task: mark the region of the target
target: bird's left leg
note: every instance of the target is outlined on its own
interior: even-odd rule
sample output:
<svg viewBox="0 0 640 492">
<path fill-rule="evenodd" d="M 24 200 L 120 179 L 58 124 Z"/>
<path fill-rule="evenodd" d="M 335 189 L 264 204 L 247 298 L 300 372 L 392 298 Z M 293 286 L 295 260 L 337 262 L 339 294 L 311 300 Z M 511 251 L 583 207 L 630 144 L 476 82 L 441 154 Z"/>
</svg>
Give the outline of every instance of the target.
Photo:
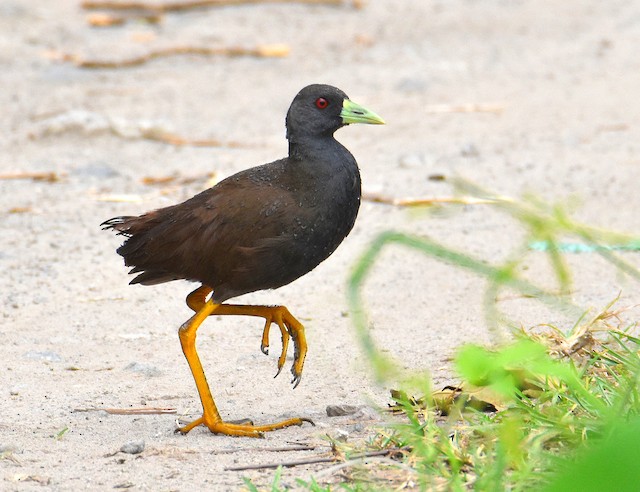
<svg viewBox="0 0 640 492">
<path fill-rule="evenodd" d="M 302 372 L 307 351 L 307 345 L 304 327 L 289 311 L 285 306 L 243 305 L 233 305 L 221 304 L 214 314 L 263 317 L 266 321 L 265 330 L 271 323 L 275 323 L 279 326 L 282 333 L 287 333 L 293 338 L 294 346 L 294 362 L 291 369 L 293 377 L 292 381 L 294 389 L 300 383 Z M 276 376 L 279 374 L 285 362 L 286 356 L 286 339 L 283 338 L 283 351 L 278 361 L 278 371 Z"/>
<path fill-rule="evenodd" d="M 198 425 L 205 425 L 212 433 L 223 434 L 233 436 L 261 437 L 262 433 L 295 425 L 302 425 L 304 421 L 313 424 L 308 418 L 293 418 L 271 424 L 262 425 L 244 424 L 238 424 L 223 421 L 214 401 L 200 360 L 196 348 L 196 336 L 198 328 L 207 317 L 217 311 L 222 306 L 210 300 L 186 322 L 179 328 L 179 336 L 183 352 L 191 370 L 203 408 L 202 416 L 189 424 L 177 430 L 185 434 Z"/>
<path fill-rule="evenodd" d="M 284 367 L 291 331 L 294 339 L 294 359 L 299 362 L 301 352 L 306 355 L 306 343 L 302 326 L 287 310 L 289 316 L 283 319 L 282 314 L 274 316 L 273 310 L 264 310 L 259 314 L 253 314 L 265 318 L 265 323 L 261 340 L 261 350 L 265 355 L 269 353 L 269 334 L 271 325 L 274 321 L 278 326 L 281 332 L 282 348 L 278 361 L 278 369 L 275 376 L 279 375 L 283 366 Z M 206 285 L 202 285 L 187 296 L 186 303 L 194 312 L 198 312 L 205 305 L 207 297 L 211 294 L 212 288 Z M 246 313 L 234 312 L 225 313 L 227 305 L 223 305 L 213 314 L 217 315 L 230 314 L 244 314 Z M 304 356 L 298 364 L 297 376 L 297 382 L 299 383 L 301 373 L 304 360 Z M 302 351 L 298 341 L 302 339 L 304 346 L 304 350 Z M 294 328 L 289 328 L 287 323 L 291 324 Z M 302 327 L 302 338 L 299 334 Z M 289 322 L 291 317 L 294 322 Z"/>
</svg>

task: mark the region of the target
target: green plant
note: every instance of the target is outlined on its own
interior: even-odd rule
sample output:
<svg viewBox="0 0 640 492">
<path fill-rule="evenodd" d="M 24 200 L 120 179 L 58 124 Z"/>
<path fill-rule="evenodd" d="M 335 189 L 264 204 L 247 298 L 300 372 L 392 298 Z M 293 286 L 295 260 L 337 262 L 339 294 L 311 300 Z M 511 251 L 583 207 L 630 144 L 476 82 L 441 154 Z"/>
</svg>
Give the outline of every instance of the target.
<svg viewBox="0 0 640 492">
<path fill-rule="evenodd" d="M 371 466 L 332 487 L 312 479 L 297 484 L 309 490 L 382 490 L 415 486 L 423 490 L 525 491 L 603 490 L 610 483 L 618 490 L 633 490 L 640 481 L 639 452 L 640 414 L 640 341 L 635 323 L 625 325 L 613 307 L 617 299 L 590 318 L 590 310 L 572 304 L 567 293 L 571 291 L 572 273 L 566 258 L 567 251 L 580 251 L 598 255 L 620 272 L 638 281 L 640 274 L 618 251 L 637 250 L 640 242 L 630 235 L 597 229 L 574 221 L 565 207 L 529 197 L 520 202 L 492 195 L 466 182 L 457 181 L 457 188 L 472 197 L 460 203 L 489 203 L 503 211 L 525 229 L 523 243 L 498 265 L 440 244 L 427 237 L 387 231 L 376 237 L 356 264 L 348 283 L 348 297 L 354 328 L 378 382 L 397 382 L 395 414 L 368 444 L 368 448 L 396 448 L 404 451 L 396 460 L 397 474 L 392 476 L 386 468 Z M 379 350 L 369 330 L 363 287 L 382 250 L 388 247 L 405 247 L 474 273 L 486 279 L 484 303 L 486 322 L 496 343 L 490 348 L 467 344 L 459 349 L 454 364 L 462 380 L 460 387 L 433 393 L 428 373 L 407 373 L 391 356 Z M 567 329 L 544 323 L 526 330 L 502 313 L 496 300 L 506 288 L 575 316 L 576 323 Z M 546 254 L 557 282 L 557 290 L 544 289 L 519 274 L 528 254 Z M 419 397 L 407 396 L 417 390 Z"/>
<path fill-rule="evenodd" d="M 491 350 L 472 345 L 461 347 L 456 358 L 456 366 L 467 392 L 488 392 L 501 409 L 492 415 L 460 408 L 446 418 L 440 417 L 432 399 L 425 393 L 421 399 L 426 405 L 418 411 L 406 401 L 398 401 L 407 421 L 392 425 L 394 442 L 413 449 L 407 461 L 419 471 L 421 487 L 425 489 L 444 487 L 451 490 L 532 490 L 551 482 L 564 457 L 576 455 L 590 443 L 604 438 L 640 412 L 637 385 L 640 374 L 639 343 L 631 332 L 635 325 L 624 328 L 607 324 L 613 317 L 608 306 L 590 322 L 585 323 L 585 312 L 570 302 L 565 293 L 570 292 L 572 274 L 565 256 L 567 238 L 589 246 L 589 251 L 604 258 L 615 268 L 635 279 L 640 279 L 640 273 L 617 253 L 617 249 L 630 249 L 639 242 L 631 236 L 595 228 L 573 221 L 563 207 L 531 198 L 521 202 L 495 197 L 467 183 L 457 182 L 459 189 L 492 203 L 521 224 L 526 232 L 522 245 L 502 264 L 494 265 L 465 253 L 439 244 L 429 238 L 389 231 L 376 237 L 356 265 L 349 282 L 349 301 L 357 334 L 378 381 L 400 380 L 402 389 L 429 385 L 427 375 L 406 374 L 392 358 L 378 350 L 369 330 L 362 288 L 383 249 L 394 245 L 409 248 L 484 277 L 487 281 L 484 302 L 486 320 L 500 346 Z M 522 329 L 499 310 L 496 300 L 503 289 L 514 290 L 554 308 L 570 308 L 578 320 L 566 338 L 557 327 L 548 327 L 549 332 L 543 336 Z M 549 257 L 558 285 L 556 293 L 546 290 L 521 277 L 517 272 L 530 251 L 530 243 Z M 581 346 L 572 354 L 563 353 L 557 346 L 561 341 L 567 345 L 583 339 L 592 341 L 591 345 Z M 517 341 L 507 344 L 506 330 L 516 335 Z M 626 248 L 606 247 L 612 244 Z"/>
</svg>

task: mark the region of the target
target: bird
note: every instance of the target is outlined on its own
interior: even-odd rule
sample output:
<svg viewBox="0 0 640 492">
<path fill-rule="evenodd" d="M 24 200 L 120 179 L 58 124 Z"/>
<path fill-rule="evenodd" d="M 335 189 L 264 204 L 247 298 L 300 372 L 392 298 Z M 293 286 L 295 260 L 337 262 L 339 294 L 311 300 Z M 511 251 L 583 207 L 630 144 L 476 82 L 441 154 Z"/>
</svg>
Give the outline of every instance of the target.
<svg viewBox="0 0 640 492">
<path fill-rule="evenodd" d="M 357 162 L 350 152 L 334 138 L 334 132 L 348 124 L 385 124 L 384 120 L 374 112 L 350 100 L 342 90 L 326 84 L 312 84 L 299 91 L 292 101 L 285 120 L 288 157 L 243 170 L 221 181 L 214 186 L 181 203 L 151 211 L 139 216 L 118 216 L 103 222 L 101 226 L 127 238 L 117 250 L 136 277 L 129 283 L 149 286 L 176 280 L 185 280 L 201 284 L 186 297 L 186 305 L 195 312 L 178 330 L 182 349 L 193 376 L 203 409 L 201 417 L 175 431 L 185 434 L 199 425 L 205 425 L 212 433 L 233 436 L 262 437 L 263 433 L 312 421 L 303 417 L 291 418 L 280 422 L 258 425 L 249 420 L 240 422 L 223 420 L 215 403 L 196 349 L 196 332 L 209 315 L 233 315 L 259 317 L 265 320 L 261 342 L 261 351 L 268 355 L 270 326 L 274 323 L 280 329 L 282 348 L 277 364 L 277 377 L 285 363 L 289 342 L 293 340 L 294 356 L 291 370 L 294 389 L 300 382 L 307 350 L 304 327 L 285 306 L 231 305 L 227 300 L 252 292 L 277 288 L 288 284 L 311 271 L 334 252 L 353 227 L 361 202 L 361 180 Z"/>
</svg>

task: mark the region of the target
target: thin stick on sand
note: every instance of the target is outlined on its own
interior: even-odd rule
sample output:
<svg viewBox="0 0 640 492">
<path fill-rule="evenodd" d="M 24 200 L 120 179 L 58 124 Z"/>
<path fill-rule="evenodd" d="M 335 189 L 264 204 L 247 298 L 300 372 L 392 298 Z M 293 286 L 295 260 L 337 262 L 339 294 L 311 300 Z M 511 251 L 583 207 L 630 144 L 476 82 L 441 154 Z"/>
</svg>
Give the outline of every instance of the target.
<svg viewBox="0 0 640 492">
<path fill-rule="evenodd" d="M 83 58 L 79 55 L 64 53 L 52 53 L 53 58 L 72 63 L 80 68 L 95 69 L 125 68 L 142 65 L 154 59 L 173 56 L 182 55 L 216 56 L 239 57 L 279 58 L 288 56 L 290 49 L 287 44 L 263 44 L 253 48 L 237 47 L 214 47 L 180 46 L 170 47 L 153 50 L 145 54 L 117 60 Z"/>
<path fill-rule="evenodd" d="M 494 204 L 504 200 L 504 197 L 486 198 L 479 198 L 467 196 L 453 197 L 419 198 L 397 198 L 376 194 L 368 194 L 364 193 L 362 197 L 363 201 L 367 201 L 395 206 L 411 207 L 426 206 L 433 206 L 443 204 L 477 205 L 482 204 Z"/>
<path fill-rule="evenodd" d="M 81 3 L 82 8 L 89 10 L 101 9 L 110 10 L 142 10 L 163 12 L 182 11 L 191 9 L 252 4 L 283 3 L 314 4 L 339 6 L 347 4 L 347 0 L 200 0 L 157 2 L 131 1 L 87 0 Z M 359 2 L 354 2 L 355 6 Z"/>
</svg>

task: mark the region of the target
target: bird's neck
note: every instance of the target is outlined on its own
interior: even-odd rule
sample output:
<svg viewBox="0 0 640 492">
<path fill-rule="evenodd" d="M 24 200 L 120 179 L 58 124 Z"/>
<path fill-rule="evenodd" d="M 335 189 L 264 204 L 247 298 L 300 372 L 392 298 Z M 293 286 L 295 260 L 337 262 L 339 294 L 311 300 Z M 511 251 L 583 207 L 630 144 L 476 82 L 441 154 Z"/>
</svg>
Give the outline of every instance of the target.
<svg viewBox="0 0 640 492">
<path fill-rule="evenodd" d="M 333 153 L 344 148 L 340 143 L 336 141 L 332 134 L 324 136 L 302 136 L 300 137 L 290 136 L 289 141 L 289 158 L 297 160 L 314 160 L 321 156 Z"/>
</svg>

